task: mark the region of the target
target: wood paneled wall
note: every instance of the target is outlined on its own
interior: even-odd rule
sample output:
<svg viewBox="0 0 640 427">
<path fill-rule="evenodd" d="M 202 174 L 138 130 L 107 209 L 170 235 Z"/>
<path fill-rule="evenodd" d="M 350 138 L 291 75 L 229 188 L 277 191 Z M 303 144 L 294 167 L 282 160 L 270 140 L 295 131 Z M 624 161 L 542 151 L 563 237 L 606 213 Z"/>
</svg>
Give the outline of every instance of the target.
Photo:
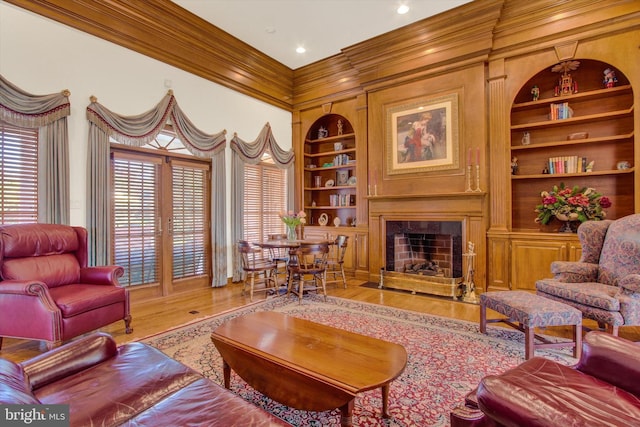
<svg viewBox="0 0 640 427">
<path fill-rule="evenodd" d="M 380 222 L 390 209 L 407 213 L 424 212 L 438 216 L 443 212 L 464 217 L 469 225 L 469 237 L 477 242 L 480 281 L 485 276 L 484 265 L 493 257 L 508 256 L 510 234 L 509 113 L 515 94 L 530 77 L 542 69 L 570 57 L 596 59 L 615 64 L 628 76 L 634 89 L 634 129 L 640 129 L 640 60 L 640 0 L 570 0 L 477 0 L 441 14 L 343 49 L 339 54 L 295 70 L 290 69 L 197 17 L 168 0 L 143 1 L 139 0 L 4 0 L 11 3 L 177 67 L 289 111 L 293 112 L 293 146 L 300 150 L 309 124 L 325 113 L 324 105 L 331 104 L 349 119 L 356 130 L 358 146 L 358 189 L 366 189 L 361 180 L 375 179 L 378 193 L 366 206 L 358 207 L 358 226 L 368 227 L 371 242 L 370 273 L 376 276 L 382 254 L 378 249 Z M 387 109 L 405 102 L 451 93 L 459 95 L 459 168 L 445 172 L 429 172 L 390 176 L 385 169 L 388 132 Z M 469 148 L 481 148 L 481 194 L 464 194 L 466 153 Z M 506 269 L 495 280 L 507 283 L 509 273 Z M 492 234 L 505 241 L 503 247 L 490 240 Z M 635 165 L 640 164 L 640 150 L 636 141 Z M 640 173 L 635 172 L 635 189 L 640 188 Z M 635 198 L 635 212 L 640 211 L 640 197 Z"/>
</svg>

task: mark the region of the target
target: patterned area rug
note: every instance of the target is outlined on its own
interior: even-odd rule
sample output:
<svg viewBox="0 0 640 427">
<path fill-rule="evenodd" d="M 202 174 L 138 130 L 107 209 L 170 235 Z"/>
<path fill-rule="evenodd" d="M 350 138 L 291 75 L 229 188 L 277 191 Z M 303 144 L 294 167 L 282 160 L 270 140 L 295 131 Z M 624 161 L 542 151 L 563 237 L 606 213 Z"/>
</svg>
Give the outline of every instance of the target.
<svg viewBox="0 0 640 427">
<path fill-rule="evenodd" d="M 309 296 L 299 305 L 297 299 L 283 297 L 270 299 L 183 326 L 142 340 L 222 385 L 222 360 L 210 339 L 211 332 L 226 320 L 255 311 L 275 311 L 386 340 L 403 345 L 410 356 L 404 374 L 390 384 L 389 409 L 393 419 L 385 420 L 381 418 L 381 394 L 379 389 L 361 393 L 356 398 L 354 412 L 354 426 L 449 426 L 449 411 L 462 402 L 466 393 L 473 389 L 485 375 L 499 373 L 524 361 L 524 338 L 522 333 L 501 327 L 488 327 L 488 335 L 481 335 L 476 323 L 455 320 L 328 296 L 327 303 L 321 297 Z M 233 372 L 231 382 L 232 391 L 295 426 L 329 426 L 340 425 L 340 413 L 338 409 L 324 412 L 307 412 L 286 407 L 256 392 Z M 539 351 L 535 353 L 571 365 L 576 361 L 567 350 Z"/>
</svg>

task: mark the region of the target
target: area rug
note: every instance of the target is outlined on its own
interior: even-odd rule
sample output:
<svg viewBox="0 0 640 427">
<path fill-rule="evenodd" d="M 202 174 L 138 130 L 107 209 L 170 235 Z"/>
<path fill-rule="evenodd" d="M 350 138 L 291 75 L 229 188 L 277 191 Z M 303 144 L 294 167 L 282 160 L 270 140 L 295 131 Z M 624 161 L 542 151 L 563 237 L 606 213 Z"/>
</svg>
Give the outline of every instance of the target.
<svg viewBox="0 0 640 427">
<path fill-rule="evenodd" d="M 354 426 L 449 426 L 449 411 L 464 400 L 464 396 L 486 375 L 500 373 L 524 361 L 524 338 L 521 332 L 500 327 L 488 327 L 488 335 L 481 334 L 476 323 L 456 320 L 334 297 L 328 297 L 325 303 L 321 297 L 311 295 L 298 304 L 297 298 L 274 298 L 215 316 L 142 340 L 222 385 L 222 359 L 210 339 L 211 332 L 226 320 L 256 311 L 275 311 L 386 340 L 403 345 L 409 356 L 405 372 L 390 384 L 389 409 L 392 419 L 381 418 L 381 394 L 379 388 L 359 394 L 355 401 Z M 329 426 L 340 425 L 340 413 L 338 409 L 322 412 L 300 411 L 280 404 L 255 391 L 233 372 L 230 389 L 238 395 L 295 426 Z M 536 353 L 568 365 L 576 362 L 568 351 L 559 350 L 543 350 Z"/>
</svg>

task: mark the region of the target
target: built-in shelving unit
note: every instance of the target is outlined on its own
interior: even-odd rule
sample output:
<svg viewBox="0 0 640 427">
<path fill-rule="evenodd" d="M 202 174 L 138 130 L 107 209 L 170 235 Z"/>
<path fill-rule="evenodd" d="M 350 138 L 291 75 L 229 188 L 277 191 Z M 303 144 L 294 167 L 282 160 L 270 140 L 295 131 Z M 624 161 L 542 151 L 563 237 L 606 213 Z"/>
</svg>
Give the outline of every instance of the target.
<svg viewBox="0 0 640 427">
<path fill-rule="evenodd" d="M 618 80 L 613 87 L 603 88 L 603 71 L 612 67 L 603 62 L 591 60 L 579 60 L 578 68 L 570 72 L 573 84 L 566 94 L 556 88 L 562 83 L 561 74 L 547 69 L 535 75 L 520 90 L 511 109 L 511 158 L 518 167 L 511 177 L 512 231 L 537 229 L 535 207 L 540 201 L 540 193 L 564 182 L 568 186 L 592 187 L 612 200 L 613 204 L 607 211 L 609 218 L 617 218 L 634 213 L 635 186 L 634 143 L 635 134 L 634 120 L 633 90 L 627 78 L 615 69 Z M 550 159 L 557 159 L 555 164 L 569 162 L 577 157 L 580 167 L 569 169 L 572 173 L 562 173 L 550 166 Z M 567 118 L 551 120 L 551 112 L 556 104 L 569 108 Z M 539 98 L 532 101 L 532 88 L 536 85 L 539 90 Z"/>
<path fill-rule="evenodd" d="M 335 225 L 335 220 L 341 226 L 350 226 L 355 221 L 358 198 L 356 188 L 356 182 L 358 178 L 356 174 L 356 155 L 355 134 L 350 122 L 338 114 L 329 114 L 320 118 L 310 127 L 304 142 L 304 181 L 303 202 L 305 211 L 307 215 L 307 225 Z M 327 224 L 321 224 L 326 217 Z"/>
</svg>

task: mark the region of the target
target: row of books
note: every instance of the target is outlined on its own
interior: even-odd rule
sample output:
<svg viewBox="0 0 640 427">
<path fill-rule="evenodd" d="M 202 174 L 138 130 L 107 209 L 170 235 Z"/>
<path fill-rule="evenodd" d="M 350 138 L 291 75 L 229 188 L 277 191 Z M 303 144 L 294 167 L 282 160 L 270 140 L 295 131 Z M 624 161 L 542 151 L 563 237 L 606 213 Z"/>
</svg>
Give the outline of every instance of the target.
<svg viewBox="0 0 640 427">
<path fill-rule="evenodd" d="M 334 194 L 329 196 L 330 206 L 334 207 L 339 206 L 355 206 L 355 196 L 347 194 Z"/>
<path fill-rule="evenodd" d="M 573 109 L 570 108 L 567 101 L 562 103 L 554 103 L 550 104 L 550 120 L 556 120 L 565 119 L 573 117 Z"/>
<path fill-rule="evenodd" d="M 553 174 L 578 173 L 587 171 L 587 157 L 571 156 L 561 156 L 549 158 L 549 173 Z"/>
</svg>

